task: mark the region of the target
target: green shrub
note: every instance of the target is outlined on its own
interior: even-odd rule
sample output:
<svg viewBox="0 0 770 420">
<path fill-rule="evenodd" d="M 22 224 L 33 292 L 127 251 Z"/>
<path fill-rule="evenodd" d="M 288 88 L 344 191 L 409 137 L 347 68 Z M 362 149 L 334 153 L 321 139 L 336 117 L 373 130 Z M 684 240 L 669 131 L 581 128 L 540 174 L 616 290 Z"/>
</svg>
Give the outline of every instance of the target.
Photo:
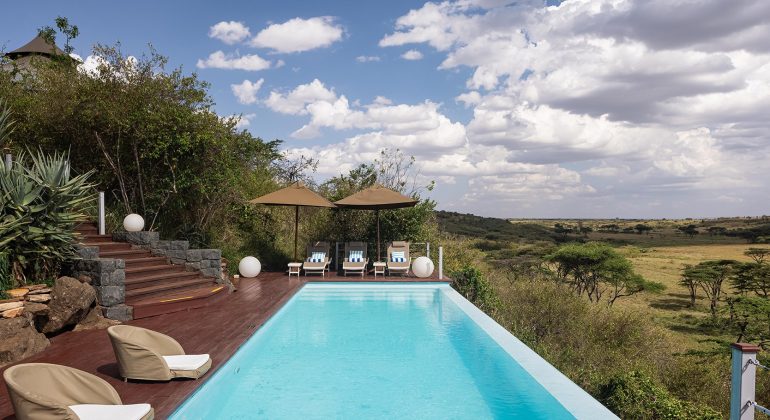
<svg viewBox="0 0 770 420">
<path fill-rule="evenodd" d="M 450 277 L 453 281 L 452 286 L 460 293 L 480 309 L 489 314 L 493 313 L 497 305 L 497 299 L 489 282 L 484 276 L 479 269 L 469 265 L 467 265 L 458 270 L 450 272 Z"/>
<path fill-rule="evenodd" d="M 664 388 L 656 383 L 647 375 L 637 370 L 614 377 L 602 387 L 599 398 L 608 408 L 623 419 L 659 419 L 663 420 L 684 419 L 722 419 L 721 414 L 708 407 L 698 405 L 675 398 Z"/>
<path fill-rule="evenodd" d="M 93 172 L 71 177 L 68 157 L 63 154 L 46 155 L 39 152 L 29 156 L 30 164 L 26 162 L 27 156 L 23 154 L 16 160 L 10 170 L 4 167 L 0 168 L 0 195 L 5 203 L 0 210 L 0 247 L 5 248 L 11 275 L 11 285 L 24 284 L 28 278 L 39 280 L 56 276 L 62 262 L 75 255 L 75 234 L 73 229 L 76 224 L 85 220 L 87 208 L 93 204 L 94 197 L 93 185 L 88 181 Z"/>
</svg>

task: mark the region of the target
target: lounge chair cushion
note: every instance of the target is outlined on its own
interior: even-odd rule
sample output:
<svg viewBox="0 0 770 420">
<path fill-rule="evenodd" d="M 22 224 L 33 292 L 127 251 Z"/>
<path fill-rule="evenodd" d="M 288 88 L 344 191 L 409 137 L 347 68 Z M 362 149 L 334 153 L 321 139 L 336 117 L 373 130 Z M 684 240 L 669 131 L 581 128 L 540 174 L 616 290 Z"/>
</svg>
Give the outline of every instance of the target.
<svg viewBox="0 0 770 420">
<path fill-rule="evenodd" d="M 391 255 L 391 258 L 392 262 L 404 262 L 405 260 L 405 252 L 403 251 L 393 251 Z"/>
<path fill-rule="evenodd" d="M 313 262 L 323 262 L 325 259 L 325 253 L 321 252 L 314 252 L 311 254 L 310 261 Z"/>
<path fill-rule="evenodd" d="M 350 251 L 349 260 L 351 262 L 359 262 L 363 261 L 363 251 L 361 250 L 352 250 L 354 251 Z"/>
<path fill-rule="evenodd" d="M 211 357 L 207 354 L 203 354 L 199 355 L 182 355 L 162 356 L 170 370 L 175 370 L 190 371 L 197 370 L 208 362 Z"/>
<path fill-rule="evenodd" d="M 86 404 L 80 404 L 76 405 L 72 405 L 68 407 L 78 416 L 80 420 L 102 420 L 106 419 L 115 420 L 140 420 L 150 412 L 151 408 L 150 404 L 114 405 Z"/>
</svg>

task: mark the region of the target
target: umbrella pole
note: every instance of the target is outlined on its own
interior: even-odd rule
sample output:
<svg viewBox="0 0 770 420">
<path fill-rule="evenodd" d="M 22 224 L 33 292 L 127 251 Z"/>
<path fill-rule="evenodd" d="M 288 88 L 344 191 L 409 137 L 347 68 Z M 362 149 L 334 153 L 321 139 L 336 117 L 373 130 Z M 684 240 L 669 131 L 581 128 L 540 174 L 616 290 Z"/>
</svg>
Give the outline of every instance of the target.
<svg viewBox="0 0 770 420">
<path fill-rule="evenodd" d="M 295 206 L 295 222 L 294 243 L 294 261 L 297 261 L 297 252 L 298 234 L 298 230 L 299 210 L 299 206 Z"/>
<path fill-rule="evenodd" d="M 377 252 L 378 262 L 381 261 L 381 255 L 380 248 L 381 244 L 380 235 L 380 210 L 378 209 L 376 210 L 375 210 L 377 222 Z"/>
</svg>

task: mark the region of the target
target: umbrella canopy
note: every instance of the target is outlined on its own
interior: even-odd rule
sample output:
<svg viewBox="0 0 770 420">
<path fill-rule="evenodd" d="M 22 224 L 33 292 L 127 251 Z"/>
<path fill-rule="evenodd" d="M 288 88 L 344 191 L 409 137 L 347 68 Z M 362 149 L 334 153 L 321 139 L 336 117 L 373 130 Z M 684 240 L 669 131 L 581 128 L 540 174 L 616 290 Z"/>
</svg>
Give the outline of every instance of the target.
<svg viewBox="0 0 770 420">
<path fill-rule="evenodd" d="M 298 223 L 299 217 L 299 207 L 322 207 L 331 208 L 336 206 L 320 195 L 308 188 L 302 182 L 296 182 L 287 187 L 251 200 L 248 203 L 276 206 L 295 206 L 295 218 L 294 259 L 297 260 Z"/>
<path fill-rule="evenodd" d="M 384 209 L 395 209 L 415 206 L 418 202 L 412 198 L 378 184 L 374 185 L 335 202 L 338 207 L 351 208 L 369 210 L 375 210 L 377 221 L 377 254 L 378 260 L 381 259 L 380 246 L 380 221 L 379 210 Z"/>
</svg>

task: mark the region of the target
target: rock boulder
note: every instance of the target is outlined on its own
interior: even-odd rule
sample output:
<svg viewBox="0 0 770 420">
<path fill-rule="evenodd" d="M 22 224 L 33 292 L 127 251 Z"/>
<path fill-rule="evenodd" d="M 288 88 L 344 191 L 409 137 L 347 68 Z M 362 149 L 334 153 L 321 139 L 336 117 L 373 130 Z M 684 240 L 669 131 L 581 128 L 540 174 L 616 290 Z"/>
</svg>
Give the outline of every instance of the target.
<svg viewBox="0 0 770 420">
<path fill-rule="evenodd" d="M 48 333 L 55 332 L 68 325 L 74 325 L 80 322 L 89 312 L 96 298 L 96 293 L 93 287 L 74 278 L 70 277 L 62 277 L 57 279 L 51 293 L 51 301 L 49 307 L 48 320 L 42 329 L 42 333 Z"/>
<path fill-rule="evenodd" d="M 0 347 L 0 367 L 33 355 L 43 350 L 49 345 L 49 341 L 44 334 L 38 332 L 27 317 L 19 317 L 10 319 L 0 319 Z"/>
<path fill-rule="evenodd" d="M 104 329 L 114 325 L 120 324 L 121 322 L 105 318 L 102 314 L 102 307 L 97 306 L 92 309 L 84 319 L 78 323 L 74 329 L 76 331 L 95 329 Z"/>
</svg>

